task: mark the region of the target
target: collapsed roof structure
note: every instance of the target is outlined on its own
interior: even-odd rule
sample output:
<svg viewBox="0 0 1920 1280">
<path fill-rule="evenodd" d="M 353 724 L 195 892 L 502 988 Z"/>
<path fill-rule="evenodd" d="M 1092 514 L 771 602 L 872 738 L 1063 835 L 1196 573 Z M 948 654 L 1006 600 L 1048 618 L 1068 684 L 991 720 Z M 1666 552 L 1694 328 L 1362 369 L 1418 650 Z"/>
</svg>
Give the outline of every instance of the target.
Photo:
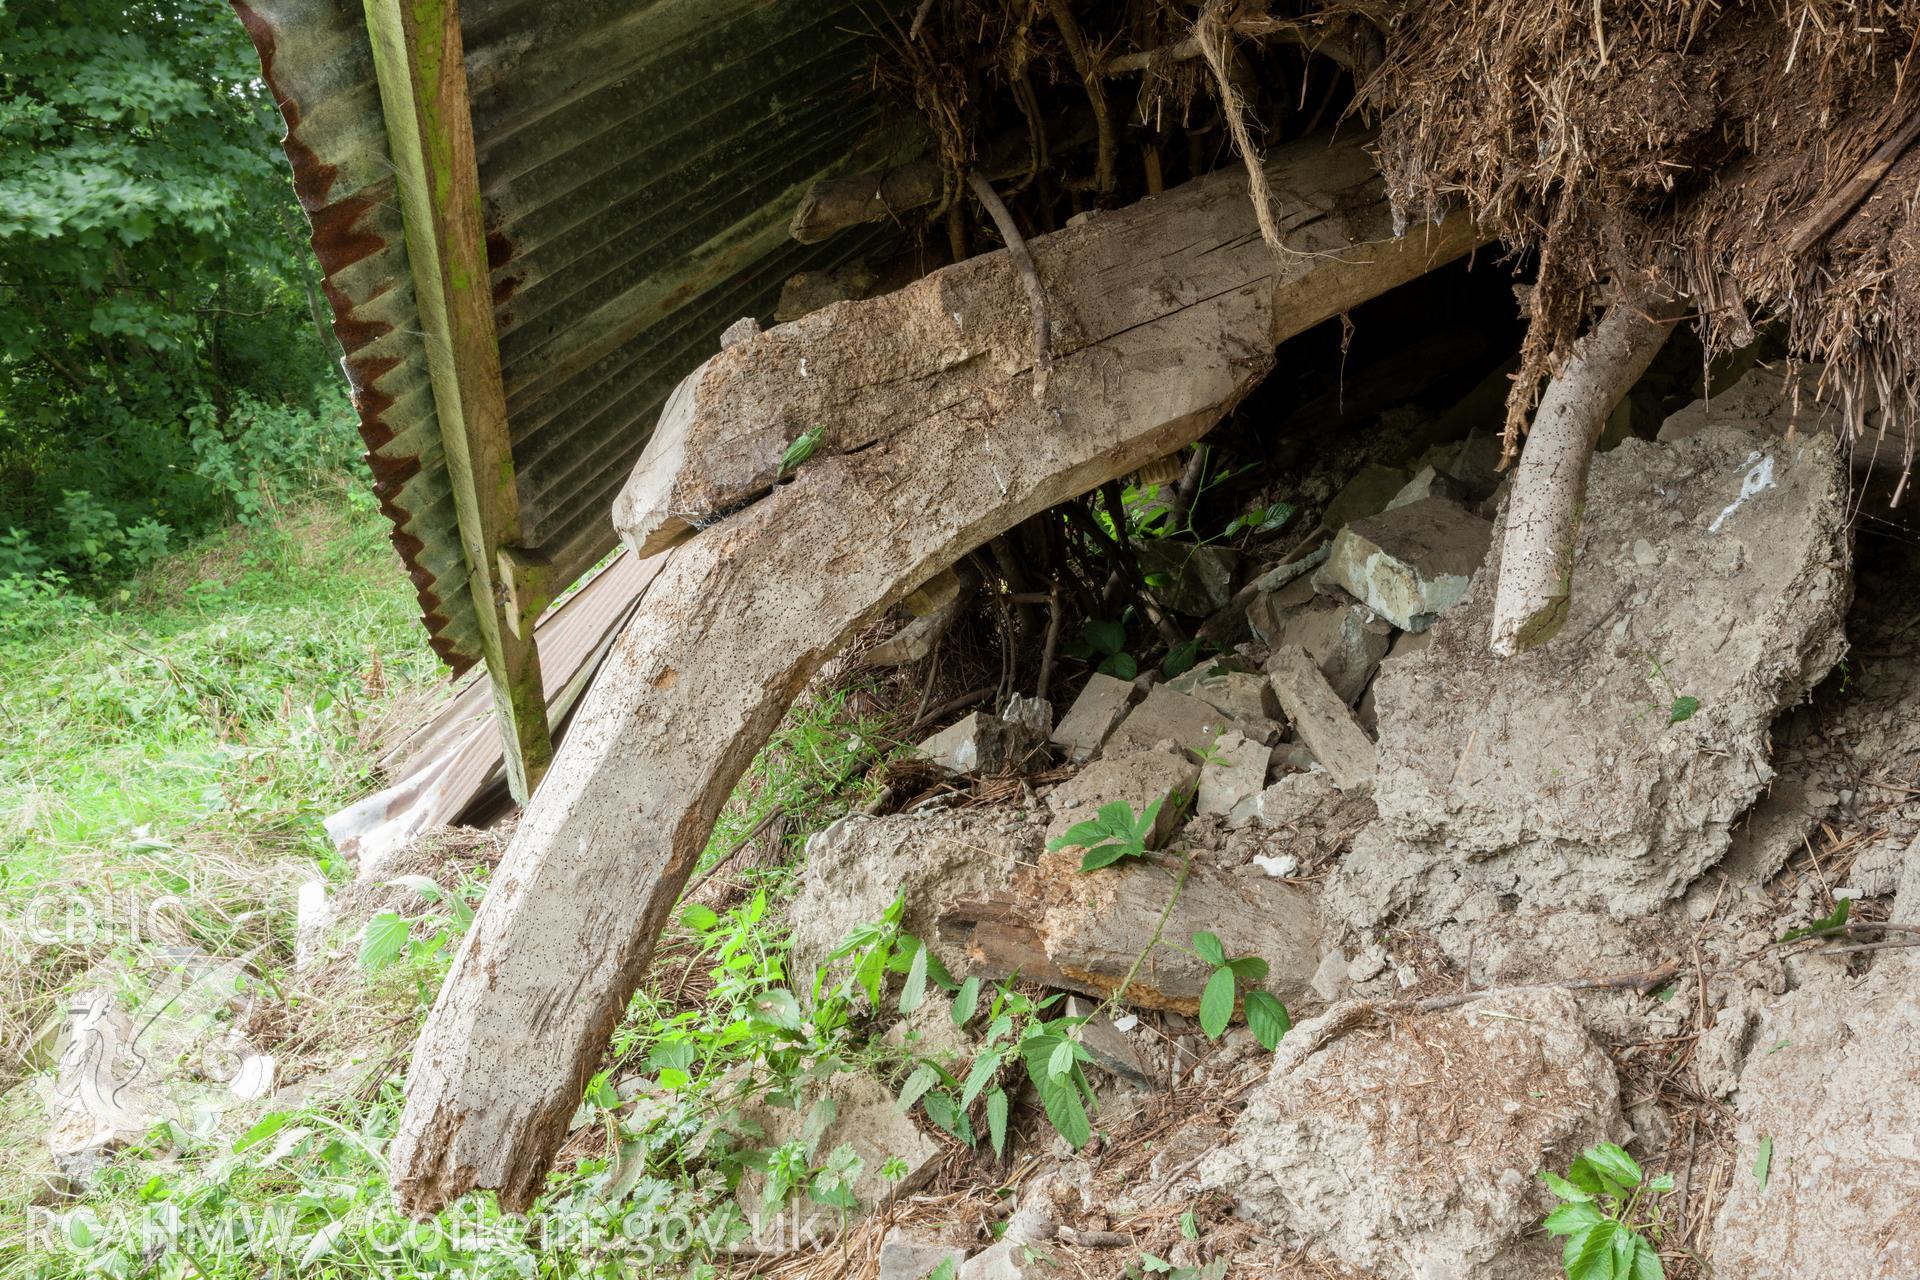
<svg viewBox="0 0 1920 1280">
<path fill-rule="evenodd" d="M 487 662 L 517 795 L 530 796 L 552 750 L 532 628 L 543 608 L 615 546 L 612 508 L 637 551 L 671 553 L 582 710 L 425 1031 L 394 1161 L 397 1190 L 415 1208 L 433 1208 L 479 1184 L 525 1204 L 728 789 L 806 678 L 856 628 L 996 531 L 1197 438 L 1267 371 L 1278 341 L 1491 239 L 1534 269 L 1507 428 L 1516 449 L 1549 377 L 1612 359 L 1618 383 L 1679 318 L 1695 321 L 1709 354 L 1772 336 L 1845 399 L 1855 440 L 1911 458 L 1919 116 L 1906 77 L 1920 16 L 1909 3 L 1416 0 L 1257 5 L 1219 0 L 941 0 L 805 5 L 764 0 L 639 0 L 565 7 L 497 0 L 345 8 L 318 0 L 238 0 L 281 108 L 380 491 L 437 650 L 456 668 Z M 847 303 L 762 333 L 783 282 L 800 271 Z M 1521 616 L 1516 643 L 1551 634 L 1550 608 Z M 747 570 L 777 574 L 783 597 L 769 602 Z M 832 463 L 784 480 L 816 450 Z"/>
</svg>

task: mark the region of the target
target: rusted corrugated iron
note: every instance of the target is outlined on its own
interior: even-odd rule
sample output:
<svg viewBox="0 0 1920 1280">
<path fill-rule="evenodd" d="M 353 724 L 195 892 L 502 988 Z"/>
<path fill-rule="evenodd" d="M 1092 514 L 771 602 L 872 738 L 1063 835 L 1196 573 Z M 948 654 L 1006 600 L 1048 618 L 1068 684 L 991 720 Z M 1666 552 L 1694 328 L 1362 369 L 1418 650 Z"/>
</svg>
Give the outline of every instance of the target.
<svg viewBox="0 0 1920 1280">
<path fill-rule="evenodd" d="M 525 550 L 570 582 L 615 545 L 607 514 L 673 385 L 716 348 L 718 333 L 741 315 L 767 316 L 782 282 L 794 272 L 833 266 L 871 247 L 871 237 L 803 247 L 785 236 L 786 221 L 809 182 L 841 167 L 878 124 L 870 98 L 857 91 L 873 47 L 861 0 L 603 0 L 561 5 L 525 0 L 465 0 L 462 23 Z M 363 9 L 355 0 L 234 0 L 287 126 L 284 145 L 313 235 L 380 501 L 417 592 L 434 649 L 458 672 L 480 660 L 480 643 L 420 334 Z"/>
</svg>

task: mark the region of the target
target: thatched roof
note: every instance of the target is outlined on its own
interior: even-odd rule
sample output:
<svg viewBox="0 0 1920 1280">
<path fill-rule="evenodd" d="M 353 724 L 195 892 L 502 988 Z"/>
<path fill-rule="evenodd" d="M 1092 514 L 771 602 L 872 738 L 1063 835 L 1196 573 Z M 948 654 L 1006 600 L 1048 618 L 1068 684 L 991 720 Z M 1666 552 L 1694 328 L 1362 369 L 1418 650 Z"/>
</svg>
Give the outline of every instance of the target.
<svg viewBox="0 0 1920 1280">
<path fill-rule="evenodd" d="M 1907 150 L 1920 128 L 1920 104 L 1908 79 L 1920 30 L 1920 5 L 1898 1 L 1790 0 L 1761 4 L 1679 0 L 1411 0 L 1360 10 L 1388 32 L 1385 60 L 1363 85 L 1357 109 L 1382 118 L 1380 162 L 1396 202 L 1413 219 L 1463 202 L 1512 248 L 1539 254 L 1523 374 L 1514 391 L 1514 423 L 1596 300 L 1649 287 L 1671 288 L 1692 299 L 1710 352 L 1744 346 L 1766 320 L 1784 320 L 1793 356 L 1823 363 L 1827 386 L 1847 401 L 1857 431 L 1883 432 L 1911 457 L 1920 328 L 1920 151 Z"/>
</svg>

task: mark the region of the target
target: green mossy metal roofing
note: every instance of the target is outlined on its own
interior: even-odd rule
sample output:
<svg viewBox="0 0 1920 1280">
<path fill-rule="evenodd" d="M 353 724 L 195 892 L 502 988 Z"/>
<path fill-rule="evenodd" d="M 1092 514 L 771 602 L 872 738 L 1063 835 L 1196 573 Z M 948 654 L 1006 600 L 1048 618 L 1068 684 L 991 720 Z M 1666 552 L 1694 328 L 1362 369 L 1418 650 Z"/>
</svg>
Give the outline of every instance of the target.
<svg viewBox="0 0 1920 1280">
<path fill-rule="evenodd" d="M 872 235 L 803 247 L 787 238 L 787 220 L 809 182 L 843 167 L 879 121 L 864 83 L 875 42 L 862 0 L 464 0 L 460 8 L 524 548 L 570 582 L 615 545 L 608 513 L 674 384 L 716 348 L 717 335 L 739 316 L 765 316 L 789 274 L 833 266 L 871 247 Z M 430 387 L 362 5 L 356 0 L 234 0 L 283 115 L 296 189 L 309 220 L 379 496 L 416 589 L 434 649 L 458 671 L 480 659 L 479 636 Z"/>
</svg>

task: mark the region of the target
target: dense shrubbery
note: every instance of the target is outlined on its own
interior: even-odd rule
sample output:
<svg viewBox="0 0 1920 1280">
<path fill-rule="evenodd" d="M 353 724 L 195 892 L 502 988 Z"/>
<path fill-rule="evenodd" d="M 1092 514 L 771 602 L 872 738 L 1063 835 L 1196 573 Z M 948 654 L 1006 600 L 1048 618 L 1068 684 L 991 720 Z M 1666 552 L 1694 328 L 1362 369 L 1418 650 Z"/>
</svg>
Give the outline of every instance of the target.
<svg viewBox="0 0 1920 1280">
<path fill-rule="evenodd" d="M 139 568 L 179 541 L 218 524 L 256 517 L 291 486 L 349 459 L 355 447 L 350 415 L 338 387 L 300 214 L 277 146 L 278 124 L 246 36 L 224 0 L 29 0 L 0 8 L 0 612 L 41 610 L 68 586 L 101 586 Z"/>
</svg>

